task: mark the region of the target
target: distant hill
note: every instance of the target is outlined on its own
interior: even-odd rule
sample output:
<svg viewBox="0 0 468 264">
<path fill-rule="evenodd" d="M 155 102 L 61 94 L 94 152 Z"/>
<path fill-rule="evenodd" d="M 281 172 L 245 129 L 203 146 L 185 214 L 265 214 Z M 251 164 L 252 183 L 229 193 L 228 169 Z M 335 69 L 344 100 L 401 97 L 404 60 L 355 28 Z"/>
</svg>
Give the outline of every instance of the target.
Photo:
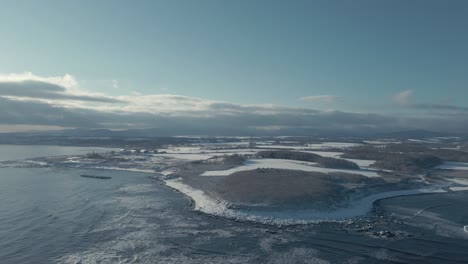
<svg viewBox="0 0 468 264">
<path fill-rule="evenodd" d="M 405 130 L 407 131 L 402 131 L 383 133 L 380 134 L 380 137 L 384 138 L 399 139 L 420 139 L 436 137 L 456 136 L 457 135 L 447 133 L 437 132 L 426 130 Z"/>
<path fill-rule="evenodd" d="M 163 127 L 159 128 L 128 129 L 124 130 L 98 129 L 89 129 L 81 128 L 64 130 L 9 133 L 0 133 L 0 137 L 19 137 L 42 136 L 65 137 L 104 138 L 149 138 L 179 136 L 185 136 L 189 135 L 198 136 L 260 136 L 264 137 L 273 136 L 300 136 L 317 137 L 333 139 L 334 138 L 379 138 L 402 139 L 420 139 L 436 137 L 458 136 L 453 134 L 437 132 L 425 130 L 412 130 L 385 132 L 370 129 L 365 131 L 359 130 L 343 130 L 304 128 L 287 128 L 276 131 L 260 130 L 252 128 L 235 128 L 229 127 L 218 129 L 211 131 L 203 128 L 186 130 L 184 127 L 170 128 L 166 128 Z"/>
</svg>

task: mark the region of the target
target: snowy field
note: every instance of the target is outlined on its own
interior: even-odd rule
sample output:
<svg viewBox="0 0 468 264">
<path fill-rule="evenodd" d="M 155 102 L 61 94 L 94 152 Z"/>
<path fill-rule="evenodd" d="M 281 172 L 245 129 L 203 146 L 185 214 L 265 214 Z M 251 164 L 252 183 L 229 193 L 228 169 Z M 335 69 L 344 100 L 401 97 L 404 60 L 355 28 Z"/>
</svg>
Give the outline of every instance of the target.
<svg viewBox="0 0 468 264">
<path fill-rule="evenodd" d="M 357 146 L 361 146 L 363 144 L 357 143 L 335 142 L 325 142 L 321 143 L 312 144 L 300 145 L 277 145 L 273 144 L 269 145 L 258 145 L 257 147 L 261 148 L 276 149 L 284 149 L 305 150 L 317 150 L 338 149 L 344 149 Z"/>
<path fill-rule="evenodd" d="M 323 157 L 329 157 L 336 158 L 340 158 L 340 156 L 344 153 L 342 152 L 338 152 L 320 151 L 303 150 L 299 152 L 308 153 L 310 153 L 319 155 Z"/>
<path fill-rule="evenodd" d="M 355 163 L 360 167 L 363 168 L 369 168 L 372 164 L 376 162 L 375 160 L 368 160 L 352 159 L 344 159 Z"/>
<path fill-rule="evenodd" d="M 455 191 L 464 191 L 468 190 L 468 179 L 460 179 L 456 178 L 454 179 L 450 179 L 448 180 L 459 186 L 456 186 L 450 187 L 450 190 Z"/>
<path fill-rule="evenodd" d="M 333 148 L 344 149 L 352 147 L 360 146 L 363 145 L 359 143 L 355 143 L 337 142 L 322 142 L 324 143 L 314 144 L 310 144 L 306 145 L 310 148 L 317 149 L 329 149 Z"/>
<path fill-rule="evenodd" d="M 318 151 L 300 151 L 300 152 L 316 154 L 322 156 L 322 157 L 341 158 L 341 155 L 345 154 L 342 152 L 338 152 Z M 375 160 L 369 160 L 351 159 L 344 159 L 355 163 L 360 167 L 363 168 L 369 168 L 371 164 L 375 163 Z"/>
<path fill-rule="evenodd" d="M 220 171 L 209 171 L 205 172 L 200 176 L 227 176 L 239 171 L 244 171 L 253 170 L 259 168 L 269 168 L 280 169 L 299 170 L 313 172 L 320 172 L 324 173 L 335 172 L 342 172 L 346 173 L 359 174 L 368 177 L 380 177 L 375 170 L 370 169 L 352 170 L 335 169 L 319 167 L 315 163 L 290 160 L 282 159 L 253 159 L 245 161 L 245 164 L 231 169 Z"/>
<path fill-rule="evenodd" d="M 187 160 L 195 161 L 196 160 L 206 160 L 211 158 L 215 156 L 214 155 L 206 154 L 195 154 L 197 153 L 192 154 L 174 153 L 167 153 L 163 154 L 154 154 L 154 156 L 159 157 L 163 157 L 176 159 Z"/>
<path fill-rule="evenodd" d="M 246 155 L 253 154 L 257 153 L 257 151 L 244 148 L 245 149 L 238 149 L 226 147 L 227 148 L 220 148 L 220 144 L 215 143 L 207 145 L 210 147 L 204 146 L 192 146 L 170 147 L 161 149 L 157 149 L 159 153 L 151 154 L 151 156 L 156 157 L 170 158 L 175 159 L 191 161 L 202 160 L 206 160 L 211 158 L 220 156 L 237 154 L 240 155 Z"/>
<path fill-rule="evenodd" d="M 376 145 L 385 145 L 391 143 L 401 143 L 400 141 L 390 140 L 364 140 L 363 142 L 367 144 Z"/>
<path fill-rule="evenodd" d="M 283 149 L 300 150 L 305 150 L 310 149 L 310 148 L 304 145 L 305 146 L 290 145 L 292 146 L 280 145 L 257 145 L 257 148 L 266 149 Z"/>
</svg>

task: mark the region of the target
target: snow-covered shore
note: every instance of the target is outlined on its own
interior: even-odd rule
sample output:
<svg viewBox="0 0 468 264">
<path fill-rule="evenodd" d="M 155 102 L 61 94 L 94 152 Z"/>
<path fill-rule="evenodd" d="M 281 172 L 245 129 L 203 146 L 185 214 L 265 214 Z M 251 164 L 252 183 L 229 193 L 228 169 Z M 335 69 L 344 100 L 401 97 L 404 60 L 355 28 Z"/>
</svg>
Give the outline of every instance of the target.
<svg viewBox="0 0 468 264">
<path fill-rule="evenodd" d="M 219 199 L 215 199 L 201 190 L 196 189 L 182 182 L 181 178 L 165 180 L 166 185 L 186 195 L 192 199 L 194 203 L 194 210 L 208 214 L 242 221 L 251 221 L 265 224 L 284 225 L 309 224 L 330 221 L 342 221 L 354 218 L 366 216 L 372 209 L 374 202 L 383 199 L 397 196 L 422 194 L 429 193 L 441 193 L 445 191 L 438 187 L 423 189 L 416 189 L 393 191 L 383 192 L 371 195 L 359 200 L 355 201 L 351 206 L 329 211 L 305 210 L 288 210 L 288 209 L 272 211 L 264 210 L 250 210 L 234 209 L 230 207 L 228 202 Z"/>
</svg>

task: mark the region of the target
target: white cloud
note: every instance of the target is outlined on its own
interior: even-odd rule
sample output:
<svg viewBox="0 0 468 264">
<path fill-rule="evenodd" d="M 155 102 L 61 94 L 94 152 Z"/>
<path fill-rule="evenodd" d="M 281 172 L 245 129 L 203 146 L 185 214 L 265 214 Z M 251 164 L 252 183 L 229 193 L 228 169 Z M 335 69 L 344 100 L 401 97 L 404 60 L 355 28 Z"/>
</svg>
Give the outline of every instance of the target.
<svg viewBox="0 0 468 264">
<path fill-rule="evenodd" d="M 78 87 L 78 83 L 75 77 L 69 74 L 65 74 L 64 76 L 50 77 L 42 77 L 34 74 L 30 72 L 26 72 L 22 73 L 0 74 L 0 82 L 15 82 L 34 81 L 52 84 L 60 86 L 71 89 Z"/>
<path fill-rule="evenodd" d="M 23 125 L 11 124 L 3 125 L 5 124 L 0 124 L 0 131 L 1 133 L 20 132 L 41 131 L 45 131 L 62 130 L 67 129 L 66 127 L 58 126 L 38 125 Z"/>
<path fill-rule="evenodd" d="M 42 77 L 29 73 L 0 75 L 0 125 L 29 125 L 49 127 L 83 127 L 92 128 L 101 127 L 113 129 L 155 127 L 162 129 L 169 135 L 176 134 L 220 133 L 230 135 L 252 133 L 256 130 L 269 131 L 277 131 L 277 133 L 310 134 L 317 130 L 335 131 L 354 130 L 368 131 L 369 128 L 387 130 L 430 127 L 437 122 L 431 119 L 407 121 L 410 119 L 364 113 L 348 113 L 335 110 L 321 111 L 308 108 L 291 107 L 268 104 L 245 105 L 194 97 L 170 94 L 151 94 L 145 95 L 135 92 L 127 95 L 113 96 L 90 92 L 82 89 L 76 79 L 70 75 L 54 77 Z M 327 95 L 303 97 L 299 99 L 308 102 L 323 102 L 330 103 L 336 100 L 337 96 Z M 394 100 L 402 104 L 408 104 L 412 91 L 408 90 L 394 96 Z M 453 122 L 459 126 L 468 126 L 468 120 L 464 122 Z"/>
<path fill-rule="evenodd" d="M 171 94 L 142 94 L 136 91 L 132 92 L 128 95 L 112 96 L 100 93 L 94 93 L 82 89 L 76 79 L 71 75 L 52 77 L 43 77 L 28 73 L 0 75 L 0 97 L 16 101 L 44 103 L 54 106 L 70 109 L 84 109 L 116 113 L 137 113 L 154 114 L 170 116 L 188 116 L 195 117 L 232 116 L 242 114 L 272 115 L 279 114 L 290 114 L 299 116 L 319 113 L 315 110 L 281 106 L 269 104 L 246 105 L 234 104 L 228 102 Z M 116 86 L 119 83 L 114 79 Z"/>
<path fill-rule="evenodd" d="M 338 97 L 331 95 L 319 95 L 315 96 L 307 96 L 299 98 L 300 101 L 302 101 L 314 103 L 332 103 L 336 101 Z"/>
<path fill-rule="evenodd" d="M 93 102 L 106 103 L 116 103 L 117 99 L 105 95 L 100 93 L 89 92 L 80 88 L 78 82 L 75 77 L 69 74 L 65 74 L 64 76 L 46 77 L 39 76 L 29 72 L 24 72 L 26 73 L 0 74 L 0 97 L 12 97 L 18 100 L 41 101 L 53 104 L 68 106 L 67 105 L 73 106 L 89 104 Z"/>
<path fill-rule="evenodd" d="M 122 106 L 110 105 L 106 106 L 108 110 L 119 110 L 131 112 L 159 113 L 176 114 L 181 112 L 184 113 L 205 111 L 209 110 L 211 104 L 215 103 L 215 101 L 199 98 L 168 94 L 154 94 L 146 95 L 132 94 L 134 95 L 117 96 L 116 99 L 127 102 Z"/>
<path fill-rule="evenodd" d="M 410 98 L 412 95 L 413 91 L 411 90 L 407 90 L 396 94 L 393 96 L 393 101 L 401 105 L 405 105 L 409 104 Z"/>
</svg>

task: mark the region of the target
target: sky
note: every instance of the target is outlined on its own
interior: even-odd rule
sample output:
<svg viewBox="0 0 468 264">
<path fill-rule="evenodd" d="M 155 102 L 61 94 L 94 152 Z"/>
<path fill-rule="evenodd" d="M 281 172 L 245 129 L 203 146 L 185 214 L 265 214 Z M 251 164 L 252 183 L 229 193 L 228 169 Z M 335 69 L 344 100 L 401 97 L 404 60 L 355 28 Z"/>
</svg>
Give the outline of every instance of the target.
<svg viewBox="0 0 468 264">
<path fill-rule="evenodd" d="M 171 126 L 190 132 L 195 125 L 227 130 L 232 126 L 263 130 L 300 129 L 422 129 L 458 131 L 468 128 L 468 86 L 468 1 L 395 0 L 315 1 L 239 0 L 170 0 L 162 1 L 76 0 L 0 1 L 0 132 L 30 129 L 95 128 L 125 129 Z"/>
</svg>

